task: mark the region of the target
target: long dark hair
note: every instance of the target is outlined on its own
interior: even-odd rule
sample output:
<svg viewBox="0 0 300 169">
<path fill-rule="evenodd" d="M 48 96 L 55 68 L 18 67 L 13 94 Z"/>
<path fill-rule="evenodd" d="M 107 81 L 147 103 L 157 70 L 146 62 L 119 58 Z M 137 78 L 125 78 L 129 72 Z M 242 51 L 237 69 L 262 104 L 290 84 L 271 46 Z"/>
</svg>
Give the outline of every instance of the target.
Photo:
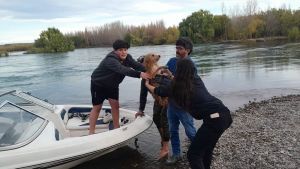
<svg viewBox="0 0 300 169">
<path fill-rule="evenodd" d="M 192 61 L 188 59 L 178 59 L 177 64 L 175 76 L 172 82 L 171 95 L 174 100 L 178 106 L 179 106 L 185 110 L 189 110 L 191 105 L 191 97 L 193 90 L 193 83 L 195 71 L 196 71 L 194 65 Z"/>
</svg>

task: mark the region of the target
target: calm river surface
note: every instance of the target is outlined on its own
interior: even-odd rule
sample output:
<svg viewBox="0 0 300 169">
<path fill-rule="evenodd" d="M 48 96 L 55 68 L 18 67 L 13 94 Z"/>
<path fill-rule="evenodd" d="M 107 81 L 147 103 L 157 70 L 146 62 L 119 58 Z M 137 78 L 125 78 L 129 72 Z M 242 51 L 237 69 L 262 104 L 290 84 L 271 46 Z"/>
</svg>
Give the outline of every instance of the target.
<svg viewBox="0 0 300 169">
<path fill-rule="evenodd" d="M 235 110 L 250 101 L 266 99 L 275 96 L 294 94 L 300 94 L 300 43 L 274 43 L 272 44 L 260 43 L 254 44 L 206 44 L 195 47 L 192 58 L 195 62 L 198 68 L 198 73 L 202 78 L 208 89 L 211 93 L 222 100 L 231 110 Z M 90 75 L 107 53 L 111 51 L 111 48 L 94 48 L 90 49 L 78 49 L 72 52 L 56 54 L 26 54 L 16 53 L 11 56 L 0 58 L 0 90 L 19 89 L 30 92 L 39 97 L 44 98 L 55 104 L 91 104 L 90 92 L 89 88 L 90 82 Z M 117 169 L 142 168 L 148 169 L 156 168 L 175 168 L 165 166 L 164 164 L 157 161 L 157 158 L 160 147 L 160 140 L 155 124 L 151 128 L 138 137 L 139 141 L 139 147 L 138 149 L 132 144 L 109 154 L 76 167 L 74 168 L 113 168 Z M 120 86 L 120 103 L 121 107 L 134 110 L 138 110 L 139 89 L 140 80 L 128 77 L 126 77 Z M 128 50 L 135 58 L 149 52 L 155 52 L 162 56 L 160 64 L 165 65 L 169 58 L 175 56 L 175 47 L 171 45 L 157 46 L 133 47 Z M 153 101 L 149 95 L 146 109 L 146 113 L 152 116 L 152 109 Z M 187 141 L 183 129 L 180 128 L 182 144 L 185 154 Z M 188 168 L 187 163 L 182 161 L 176 168 Z M 200 122 L 195 122 L 198 127 Z"/>
</svg>

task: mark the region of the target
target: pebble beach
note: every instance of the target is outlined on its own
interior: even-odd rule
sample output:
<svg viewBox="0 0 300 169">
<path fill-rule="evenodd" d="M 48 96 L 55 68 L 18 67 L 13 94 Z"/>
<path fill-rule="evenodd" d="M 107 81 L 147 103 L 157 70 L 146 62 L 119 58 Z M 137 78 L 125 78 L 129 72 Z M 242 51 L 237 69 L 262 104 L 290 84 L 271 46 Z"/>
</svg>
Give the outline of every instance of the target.
<svg viewBox="0 0 300 169">
<path fill-rule="evenodd" d="M 212 169 L 250 169 L 254 168 L 271 169 L 277 168 L 280 169 L 295 169 L 300 167 L 300 95 L 287 95 L 289 96 L 273 97 L 270 99 L 257 102 L 250 102 L 232 113 L 233 121 L 231 128 L 227 129 L 220 139 L 214 151 L 214 157 L 212 165 Z"/>
</svg>

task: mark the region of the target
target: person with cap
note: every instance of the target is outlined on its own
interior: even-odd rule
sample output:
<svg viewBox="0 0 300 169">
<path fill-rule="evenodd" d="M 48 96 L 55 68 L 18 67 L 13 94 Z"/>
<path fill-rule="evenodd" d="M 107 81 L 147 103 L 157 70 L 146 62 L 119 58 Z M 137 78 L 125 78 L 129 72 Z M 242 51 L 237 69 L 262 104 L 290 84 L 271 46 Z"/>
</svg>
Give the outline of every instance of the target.
<svg viewBox="0 0 300 169">
<path fill-rule="evenodd" d="M 116 40 L 113 44 L 113 51 L 108 54 L 107 55 L 93 72 L 91 76 L 91 88 L 90 86 L 93 107 L 90 114 L 89 119 L 90 126 L 89 130 L 89 134 L 94 134 L 97 120 L 104 101 L 106 98 L 109 102 L 111 108 L 113 123 L 114 128 L 119 128 L 119 92 L 119 85 L 123 80 L 127 76 L 138 78 L 149 79 L 150 75 L 144 72 L 145 70 L 144 66 L 140 63 L 134 60 L 130 54 L 128 54 L 128 48 L 130 48 L 130 44 L 125 41 L 121 40 Z"/>
<path fill-rule="evenodd" d="M 179 160 L 181 159 L 181 151 L 179 135 L 179 127 L 180 121 L 185 129 L 185 133 L 191 142 L 194 138 L 196 134 L 196 130 L 194 126 L 193 118 L 191 115 L 181 108 L 180 108 L 175 104 L 173 102 L 169 102 L 167 110 L 168 123 L 169 123 L 170 136 L 172 151 L 172 156 L 169 156 L 169 157 L 166 161 L 167 164 L 170 165 L 174 164 Z M 191 60 L 190 55 L 193 49 L 193 44 L 189 38 L 187 37 L 180 37 L 176 42 L 176 57 L 171 58 L 167 63 L 167 65 L 166 65 L 173 75 L 175 75 L 176 69 L 176 64 L 178 60 L 183 59 L 187 59 Z M 196 68 L 194 64 L 195 70 Z M 197 72 L 195 72 L 196 76 Z"/>
</svg>

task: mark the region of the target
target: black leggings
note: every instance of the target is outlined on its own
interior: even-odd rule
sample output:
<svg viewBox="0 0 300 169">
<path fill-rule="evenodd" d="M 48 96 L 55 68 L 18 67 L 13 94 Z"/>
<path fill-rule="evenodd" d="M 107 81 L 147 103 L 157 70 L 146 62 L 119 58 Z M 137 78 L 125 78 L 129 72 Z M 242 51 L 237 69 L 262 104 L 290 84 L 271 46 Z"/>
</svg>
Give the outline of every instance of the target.
<svg viewBox="0 0 300 169">
<path fill-rule="evenodd" d="M 162 141 L 169 141 L 170 137 L 168 121 L 167 116 L 167 106 L 162 106 L 156 101 L 154 102 L 153 111 L 153 120 L 155 124 L 159 131 Z"/>
<path fill-rule="evenodd" d="M 188 150 L 187 155 L 190 165 L 192 169 L 210 169 L 211 162 L 212 160 L 213 150 L 216 144 L 224 131 L 231 125 L 232 121 L 229 110 L 224 110 L 223 112 L 219 112 L 220 116 L 219 118 L 208 119 L 204 119 L 202 125 L 198 130 L 195 137 Z"/>
</svg>

